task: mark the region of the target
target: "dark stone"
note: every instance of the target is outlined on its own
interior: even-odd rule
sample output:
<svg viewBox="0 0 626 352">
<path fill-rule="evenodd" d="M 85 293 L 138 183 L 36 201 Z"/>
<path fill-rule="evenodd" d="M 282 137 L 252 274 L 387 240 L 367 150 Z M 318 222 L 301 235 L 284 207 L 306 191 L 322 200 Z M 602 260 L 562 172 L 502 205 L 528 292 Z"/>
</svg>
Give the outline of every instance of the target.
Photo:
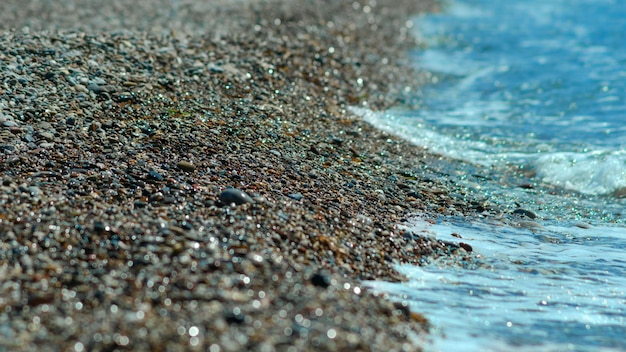
<svg viewBox="0 0 626 352">
<path fill-rule="evenodd" d="M 227 313 L 225 317 L 226 322 L 230 323 L 231 324 L 243 324 L 245 321 L 245 317 L 244 315 L 239 313 L 240 314 L 232 313 Z"/>
<path fill-rule="evenodd" d="M 179 226 L 186 230 L 191 230 L 193 229 L 193 225 L 189 222 L 185 221 L 182 221 Z"/>
<path fill-rule="evenodd" d="M 626 187 L 620 187 L 614 191 L 612 195 L 616 198 L 626 198 Z"/>
<path fill-rule="evenodd" d="M 132 92 L 124 92 L 114 95 L 114 97 L 115 101 L 120 103 L 122 102 L 126 102 L 130 101 L 135 102 L 137 101 L 137 99 L 136 95 Z"/>
<path fill-rule="evenodd" d="M 164 179 L 164 177 L 159 173 L 153 170 L 152 170 L 148 172 L 148 179 L 150 179 L 158 181 L 163 181 Z"/>
<path fill-rule="evenodd" d="M 42 55 L 47 56 L 54 56 L 56 54 L 56 50 L 55 49 L 51 49 L 47 48 L 49 49 L 41 49 L 40 52 Z"/>
<path fill-rule="evenodd" d="M 94 232 L 99 233 L 103 233 L 106 229 L 106 228 L 103 222 L 99 221 L 94 221 L 94 225 L 93 226 Z"/>
<path fill-rule="evenodd" d="M 54 81 L 56 76 L 55 73 L 51 72 L 49 72 L 45 74 L 44 77 L 47 80 Z"/>
<path fill-rule="evenodd" d="M 405 302 L 394 302 L 393 304 L 397 311 L 402 315 L 407 318 L 409 318 L 411 313 L 407 303 Z"/>
<path fill-rule="evenodd" d="M 157 132 L 153 127 L 148 125 L 149 126 L 144 126 L 140 127 L 140 131 L 141 129 L 142 133 L 144 133 L 149 136 L 152 136 L 156 134 Z"/>
<path fill-rule="evenodd" d="M 537 218 L 536 214 L 531 211 L 524 209 L 520 208 L 513 210 L 513 214 L 517 214 L 521 216 L 525 216 L 531 219 L 533 219 Z"/>
<path fill-rule="evenodd" d="M 315 286 L 324 288 L 328 288 L 330 285 L 330 278 L 326 275 L 319 273 L 315 273 L 310 279 L 311 283 Z"/>
<path fill-rule="evenodd" d="M 228 188 L 222 192 L 219 197 L 220 201 L 225 205 L 229 205 L 235 203 L 233 204 L 239 205 L 247 203 L 254 203 L 253 199 L 243 191 L 238 189 L 232 188 Z"/>
<path fill-rule="evenodd" d="M 468 252 L 472 252 L 473 250 L 473 249 L 470 245 L 463 242 L 462 242 L 458 244 L 460 245 L 459 246 Z"/>
<path fill-rule="evenodd" d="M 331 139 L 331 143 L 335 145 L 340 146 L 343 144 L 344 140 L 343 139 L 336 137 L 334 137 Z"/>
</svg>

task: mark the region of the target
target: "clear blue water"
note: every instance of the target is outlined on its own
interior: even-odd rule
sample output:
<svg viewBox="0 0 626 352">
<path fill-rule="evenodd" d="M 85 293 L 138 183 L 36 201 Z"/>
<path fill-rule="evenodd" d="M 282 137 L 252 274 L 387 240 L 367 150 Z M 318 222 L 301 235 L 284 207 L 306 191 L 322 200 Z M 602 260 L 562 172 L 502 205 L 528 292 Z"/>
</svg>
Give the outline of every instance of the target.
<svg viewBox="0 0 626 352">
<path fill-rule="evenodd" d="M 404 301 L 429 317 L 440 334 L 428 348 L 445 351 L 617 351 L 626 350 L 626 226 L 624 222 L 626 185 L 626 2 L 615 0 L 465 0 L 451 2 L 442 13 L 415 18 L 415 29 L 428 46 L 412 53 L 418 66 L 432 72 L 432 83 L 411 98 L 420 108 L 400 108 L 380 113 L 357 107 L 352 109 L 373 124 L 438 153 L 483 167 L 484 182 L 472 178 L 475 166 L 457 169 L 455 182 L 476 197 L 482 197 L 510 211 L 498 218 L 439 217 L 434 225 L 418 216 L 407 226 L 413 233 L 453 242 L 464 242 L 473 246 L 472 265 L 456 265 L 454 261 L 436 262 L 417 267 L 399 266 L 411 281 L 399 285 L 376 281 L 367 284 Z M 523 190 L 501 175 L 514 174 L 521 168 L 535 187 Z M 510 214 L 512 202 L 538 214 L 530 225 Z"/>
<path fill-rule="evenodd" d="M 428 45 L 427 50 L 418 50 L 414 55 L 418 66 L 433 72 L 433 84 L 427 87 L 415 98 L 421 106 L 419 110 L 395 111 L 392 118 L 385 116 L 370 116 L 373 123 L 446 155 L 487 165 L 500 164 L 523 164 L 535 170 L 539 179 L 555 185 L 587 194 L 611 194 L 626 187 L 626 2 L 615 0 L 527 0 L 523 1 L 469 0 L 451 3 L 446 12 L 416 19 L 417 32 Z"/>
</svg>

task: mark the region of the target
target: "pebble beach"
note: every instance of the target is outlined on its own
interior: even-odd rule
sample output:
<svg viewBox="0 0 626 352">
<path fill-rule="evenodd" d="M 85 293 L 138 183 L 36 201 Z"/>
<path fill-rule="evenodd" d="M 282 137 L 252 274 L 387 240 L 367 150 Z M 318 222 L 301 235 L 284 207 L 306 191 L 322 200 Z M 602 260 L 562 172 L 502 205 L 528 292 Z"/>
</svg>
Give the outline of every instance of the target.
<svg viewBox="0 0 626 352">
<path fill-rule="evenodd" d="M 347 351 L 419 351 L 428 337 L 428 318 L 360 287 L 360 280 L 404 280 L 393 268 L 394 263 L 418 263 L 439 256 L 462 257 L 472 249 L 420 238 L 398 227 L 412 214 L 459 214 L 485 210 L 485 205 L 467 201 L 449 178 L 433 175 L 429 166 L 441 162 L 441 158 L 368 125 L 348 111 L 352 105 L 379 110 L 395 105 L 405 94 L 429 82 L 429 75 L 406 64 L 406 51 L 421 44 L 410 35 L 410 15 L 438 9 L 431 0 L 285 1 L 202 1 L 198 0 L 84 1 L 5 0 L 0 6 L 0 294 L 0 351 L 189 351 Z"/>
</svg>

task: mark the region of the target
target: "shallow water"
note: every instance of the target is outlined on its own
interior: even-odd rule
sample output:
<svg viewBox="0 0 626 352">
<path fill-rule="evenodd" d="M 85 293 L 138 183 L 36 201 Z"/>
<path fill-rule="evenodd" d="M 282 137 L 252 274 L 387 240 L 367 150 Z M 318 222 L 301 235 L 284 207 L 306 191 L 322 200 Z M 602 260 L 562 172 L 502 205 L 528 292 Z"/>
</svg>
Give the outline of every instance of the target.
<svg viewBox="0 0 626 352">
<path fill-rule="evenodd" d="M 471 245 L 477 255 L 473 263 L 453 266 L 446 262 L 434 262 L 422 267 L 402 266 L 397 268 L 411 280 L 407 283 L 368 282 L 375 290 L 391 293 L 395 299 L 406 300 L 415 311 L 425 313 L 436 329 L 436 339 L 430 349 L 445 351 L 501 351 L 526 349 L 536 351 L 589 351 L 626 349 L 626 272 L 626 260 L 623 254 L 626 247 L 626 234 L 623 228 L 614 226 L 592 225 L 582 227 L 554 222 L 544 222 L 542 228 L 526 229 L 512 226 L 502 221 L 471 221 L 459 218 L 440 218 L 435 225 L 416 217 L 409 228 L 414 233 L 456 243 L 461 242 Z"/>
<path fill-rule="evenodd" d="M 501 219 L 440 217 L 434 225 L 417 216 L 408 226 L 413 232 L 447 241 L 468 243 L 473 249 L 474 262 L 460 266 L 438 261 L 421 267 L 403 266 L 398 268 L 411 279 L 402 285 L 375 281 L 367 284 L 409 304 L 416 311 L 425 313 L 439 333 L 430 348 L 445 351 L 525 350 L 540 351 L 593 351 L 626 350 L 626 258 L 626 227 L 624 218 L 626 186 L 626 45 L 626 3 L 615 0 L 526 0 L 522 1 L 468 0 L 453 2 L 443 13 L 415 19 L 416 29 L 429 46 L 412 54 L 418 66 L 433 72 L 431 84 L 407 100 L 420 108 L 401 108 L 379 113 L 356 107 L 352 110 L 374 125 L 432 150 L 467 163 L 453 165 L 454 182 L 472 198 L 487 200 L 505 211 Z M 519 205 L 539 215 L 534 224 L 515 218 L 510 212 Z"/>
</svg>

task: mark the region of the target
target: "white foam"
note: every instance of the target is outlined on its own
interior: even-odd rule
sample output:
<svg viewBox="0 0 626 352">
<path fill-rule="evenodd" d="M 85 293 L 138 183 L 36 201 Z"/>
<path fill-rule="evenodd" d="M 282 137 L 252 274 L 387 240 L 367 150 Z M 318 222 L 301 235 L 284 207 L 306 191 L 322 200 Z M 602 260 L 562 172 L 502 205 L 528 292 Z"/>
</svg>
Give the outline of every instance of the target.
<svg viewBox="0 0 626 352">
<path fill-rule="evenodd" d="M 413 310 L 424 313 L 436 327 L 445 337 L 436 338 L 431 349 L 439 351 L 494 351 L 523 350 L 532 351 L 588 350 L 611 351 L 600 346 L 614 345 L 626 330 L 626 277 L 626 265 L 622 254 L 626 241 L 626 227 L 602 225 L 579 227 L 547 221 L 532 230 L 513 226 L 507 221 L 483 221 L 452 218 L 441 218 L 436 225 L 419 217 L 410 222 L 409 228 L 413 233 L 453 242 L 461 241 L 472 246 L 475 256 L 480 256 L 480 266 L 465 268 L 451 265 L 447 262 L 438 262 L 420 267 L 405 265 L 398 266 L 398 270 L 411 280 L 406 283 L 368 282 L 376 290 L 390 293 L 399 299 L 407 301 Z M 603 329 L 614 329 L 614 335 L 607 334 L 605 342 L 588 343 L 586 336 Z"/>
<path fill-rule="evenodd" d="M 534 163 L 537 171 L 537 176 L 546 182 L 586 194 L 608 194 L 626 187 L 626 150 L 621 150 L 597 151 L 585 153 L 551 153 L 539 156 Z"/>
<path fill-rule="evenodd" d="M 434 153 L 445 155 L 460 160 L 467 160 L 487 166 L 491 165 L 499 160 L 490 152 L 491 148 L 486 142 L 471 140 L 465 140 L 439 133 L 429 128 L 418 119 L 404 116 L 390 112 L 375 112 L 367 108 L 355 107 L 349 107 L 350 111 L 359 116 L 369 123 L 378 128 L 389 133 L 400 137 L 416 145 L 425 147 Z"/>
<path fill-rule="evenodd" d="M 581 153 L 567 152 L 551 152 L 552 147 L 540 144 L 534 147 L 535 153 L 516 150 L 516 146 L 498 142 L 496 139 L 491 143 L 483 140 L 465 139 L 437 132 L 417 116 L 407 116 L 398 111 L 376 112 L 362 107 L 350 107 L 349 110 L 374 126 L 380 129 L 400 137 L 418 146 L 426 147 L 431 152 L 489 167 L 513 163 L 533 165 L 537 172 L 537 177 L 544 182 L 585 194 L 596 195 L 609 194 L 626 187 L 626 150 L 604 150 Z M 452 116 L 434 112 L 428 117 L 450 125 L 461 123 L 466 126 L 480 126 L 484 124 L 499 124 L 497 115 L 493 113 L 493 119 L 487 120 L 481 118 L 484 107 L 475 105 L 457 113 L 464 113 L 467 118 L 461 121 L 456 115 Z M 505 105 L 499 106 L 497 101 L 494 106 L 488 106 L 491 110 L 506 109 Z M 506 126 L 505 120 L 502 125 Z"/>
</svg>

